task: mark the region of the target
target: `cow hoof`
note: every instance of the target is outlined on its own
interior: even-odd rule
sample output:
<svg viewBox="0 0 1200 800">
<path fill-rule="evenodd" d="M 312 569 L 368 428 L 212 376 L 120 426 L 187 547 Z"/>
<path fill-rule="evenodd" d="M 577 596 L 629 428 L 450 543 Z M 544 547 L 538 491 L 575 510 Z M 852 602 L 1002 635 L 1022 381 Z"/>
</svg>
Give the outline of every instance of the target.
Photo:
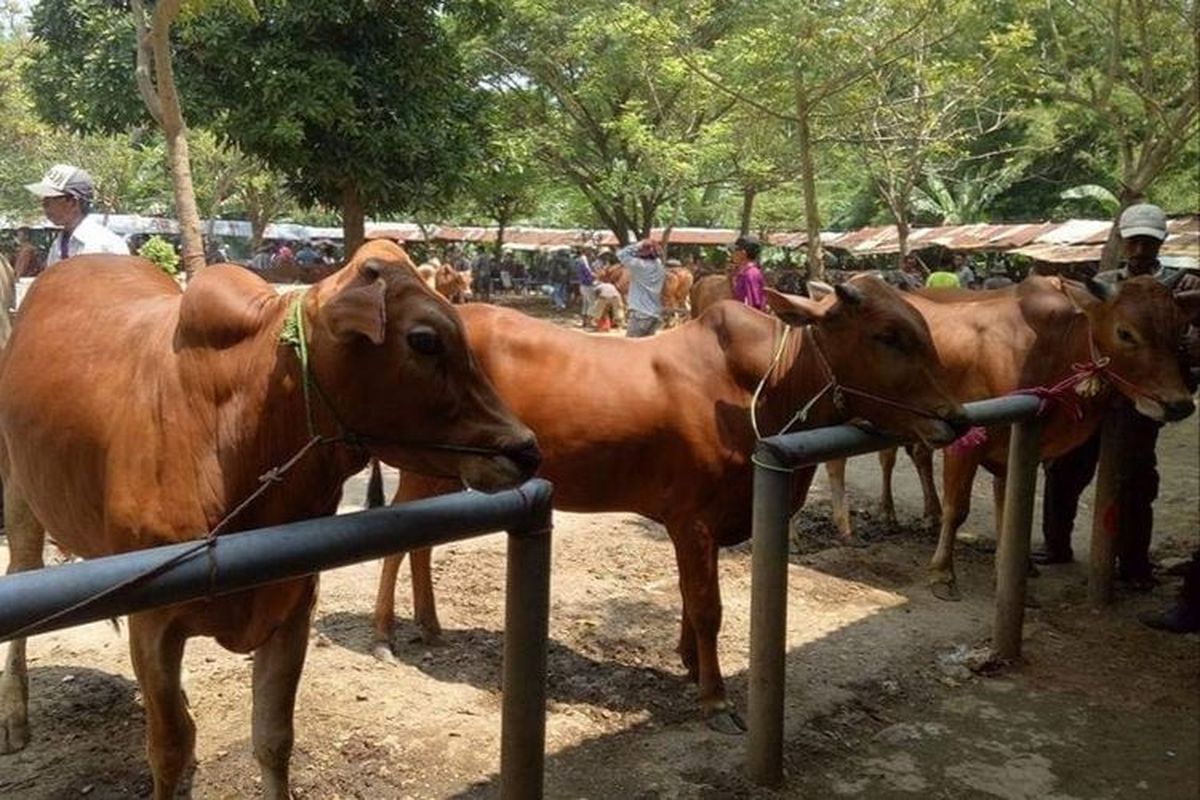
<svg viewBox="0 0 1200 800">
<path fill-rule="evenodd" d="M 430 647 L 444 647 L 446 643 L 440 632 L 434 633 L 423 631 L 411 637 L 408 641 L 411 644 L 421 644 Z"/>
<path fill-rule="evenodd" d="M 929 515 L 922 518 L 922 523 L 926 532 L 930 532 L 938 530 L 941 524 L 941 520 L 940 515 L 935 516 Z"/>
<path fill-rule="evenodd" d="M 24 713 L 8 713 L 0 724 L 0 755 L 14 753 L 25 748 L 29 742 L 29 732 L 27 718 Z"/>
<path fill-rule="evenodd" d="M 937 599 L 949 602 L 957 602 L 962 600 L 962 596 L 958 589 L 955 578 L 949 579 L 938 579 L 931 581 L 929 585 L 932 593 Z"/>
<path fill-rule="evenodd" d="M 385 664 L 391 665 L 395 665 L 397 662 L 395 655 L 392 650 L 390 643 L 381 641 L 374 643 L 372 653 L 375 659 Z"/>
<path fill-rule="evenodd" d="M 747 733 L 748 727 L 736 710 L 730 707 L 715 709 L 707 715 L 706 723 L 709 728 L 724 735 L 739 736 Z"/>
</svg>

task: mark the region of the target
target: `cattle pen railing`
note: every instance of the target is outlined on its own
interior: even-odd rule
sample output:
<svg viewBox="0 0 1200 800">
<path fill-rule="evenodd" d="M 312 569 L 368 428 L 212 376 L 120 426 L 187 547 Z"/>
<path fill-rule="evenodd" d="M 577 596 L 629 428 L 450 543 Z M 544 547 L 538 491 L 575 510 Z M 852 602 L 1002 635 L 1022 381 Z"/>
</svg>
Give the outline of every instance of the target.
<svg viewBox="0 0 1200 800">
<path fill-rule="evenodd" d="M 752 549 L 752 575 L 747 760 L 748 775 L 758 784 L 772 786 L 782 783 L 786 637 L 787 578 L 793 471 L 837 458 L 867 453 L 904 443 L 900 440 L 845 425 L 761 439 L 755 453 Z M 1032 395 L 1012 395 L 964 405 L 970 424 L 983 427 L 1012 423 L 1005 496 L 996 559 L 996 587 L 992 639 L 993 654 L 1006 661 L 1020 657 L 1031 530 L 1040 450 L 1041 399 Z M 1092 533 L 1090 592 L 1093 602 L 1102 605 L 1111 595 L 1113 538 L 1102 519 L 1114 490 L 1116 453 L 1106 427 L 1096 485 L 1097 496 Z"/>
<path fill-rule="evenodd" d="M 0 642 L 190 600 L 221 595 L 413 549 L 439 545 L 500 531 L 508 531 L 501 726 L 500 797 L 512 800 L 543 797 L 550 560 L 551 484 L 536 478 L 515 489 L 489 494 L 462 492 L 384 508 L 219 536 L 209 548 L 197 548 L 193 541 L 0 577 Z"/>
</svg>

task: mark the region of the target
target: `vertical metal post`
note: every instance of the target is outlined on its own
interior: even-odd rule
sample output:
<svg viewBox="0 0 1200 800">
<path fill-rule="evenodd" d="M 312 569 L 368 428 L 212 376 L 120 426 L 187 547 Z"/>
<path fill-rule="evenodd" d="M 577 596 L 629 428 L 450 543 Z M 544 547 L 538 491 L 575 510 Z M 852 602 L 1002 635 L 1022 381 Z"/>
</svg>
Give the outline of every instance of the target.
<svg viewBox="0 0 1200 800">
<path fill-rule="evenodd" d="M 998 657 L 1008 660 L 1019 658 L 1021 652 L 1022 632 L 1034 502 L 1039 461 L 1041 421 L 1036 417 L 1013 424 L 1007 463 L 1007 473 L 1002 526 L 996 559 L 997 581 L 993 633 L 993 649 Z"/>
<path fill-rule="evenodd" d="M 785 679 L 788 544 L 792 475 L 760 448 L 756 454 L 754 477 L 752 547 L 752 567 L 747 770 L 751 779 L 760 785 L 773 786 L 782 784 L 783 730 Z"/>
<path fill-rule="evenodd" d="M 544 790 L 545 716 L 549 605 L 551 538 L 547 525 L 547 530 L 536 532 L 510 532 L 508 539 L 505 624 L 503 663 L 501 740 L 501 800 L 541 800 Z"/>
<path fill-rule="evenodd" d="M 1121 438 L 1122 426 L 1116 422 L 1116 415 L 1108 414 L 1102 424 L 1100 452 L 1095 482 L 1088 586 L 1089 600 L 1094 607 L 1104 607 L 1112 602 L 1116 551 L 1118 489 L 1118 467 L 1121 456 L 1122 445 Z"/>
</svg>

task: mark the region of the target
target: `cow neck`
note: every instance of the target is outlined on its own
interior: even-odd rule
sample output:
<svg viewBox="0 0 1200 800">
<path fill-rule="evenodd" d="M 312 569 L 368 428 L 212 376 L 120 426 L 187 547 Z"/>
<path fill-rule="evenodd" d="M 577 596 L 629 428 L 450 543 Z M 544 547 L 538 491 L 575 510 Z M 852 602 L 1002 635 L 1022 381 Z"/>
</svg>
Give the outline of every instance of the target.
<svg viewBox="0 0 1200 800">
<path fill-rule="evenodd" d="M 827 401 L 834 412 L 829 417 L 820 419 L 824 425 L 844 421 L 844 402 L 840 387 L 811 325 L 794 327 L 780 321 L 781 329 L 772 360 L 752 395 L 750 407 L 751 424 L 757 440 L 786 433 L 796 426 L 803 426 L 810 421 L 813 410 L 823 401 Z M 778 407 L 787 403 L 783 413 L 787 413 L 794 407 L 787 422 L 776 432 L 763 434 L 758 422 L 758 406 L 764 389 L 771 389 L 768 407 Z M 823 383 L 818 389 L 806 386 L 808 375 L 822 374 Z M 782 383 L 795 391 L 778 391 Z M 794 343 L 786 357 L 790 341 Z M 797 397 L 806 399 L 793 400 Z"/>
<path fill-rule="evenodd" d="M 779 435 L 789 432 L 793 426 L 819 421 L 811 419 L 812 412 L 826 397 L 835 412 L 828 418 L 819 420 L 822 425 L 843 424 L 849 417 L 846 396 L 853 396 L 877 404 L 901 410 L 917 416 L 937 420 L 942 418 L 937 413 L 897 400 L 842 383 L 835 374 L 821 344 L 819 330 L 811 324 L 801 327 L 800 340 L 797 344 L 798 351 L 793 358 L 791 367 L 785 372 L 789 377 L 798 370 L 802 376 L 812 371 L 798 364 L 801 356 L 808 354 L 809 360 L 815 360 L 825 384 L 813 393 L 806 393 L 809 397 L 792 415 L 784 426 L 773 435 Z M 751 404 L 751 422 L 757 439 L 763 438 L 757 423 L 757 401 L 763 387 L 776 371 L 791 329 L 785 325 L 775 357 L 755 392 Z M 776 379 L 776 385 L 785 378 L 780 374 Z"/>
</svg>

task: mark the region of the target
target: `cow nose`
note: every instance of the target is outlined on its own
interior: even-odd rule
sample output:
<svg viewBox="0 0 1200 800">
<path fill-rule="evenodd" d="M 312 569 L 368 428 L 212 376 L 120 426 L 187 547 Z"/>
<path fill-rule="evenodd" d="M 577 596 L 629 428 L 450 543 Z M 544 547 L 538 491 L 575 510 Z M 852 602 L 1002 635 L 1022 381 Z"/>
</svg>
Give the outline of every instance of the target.
<svg viewBox="0 0 1200 800">
<path fill-rule="evenodd" d="M 502 450 L 502 455 L 510 460 L 528 475 L 534 475 L 541 463 L 541 453 L 535 439 L 531 437 L 518 444 L 507 447 Z"/>
<path fill-rule="evenodd" d="M 1183 420 L 1190 416 L 1195 411 L 1195 403 L 1190 397 L 1183 400 L 1166 403 L 1164 405 L 1164 415 L 1165 421 L 1172 422 Z"/>
</svg>

